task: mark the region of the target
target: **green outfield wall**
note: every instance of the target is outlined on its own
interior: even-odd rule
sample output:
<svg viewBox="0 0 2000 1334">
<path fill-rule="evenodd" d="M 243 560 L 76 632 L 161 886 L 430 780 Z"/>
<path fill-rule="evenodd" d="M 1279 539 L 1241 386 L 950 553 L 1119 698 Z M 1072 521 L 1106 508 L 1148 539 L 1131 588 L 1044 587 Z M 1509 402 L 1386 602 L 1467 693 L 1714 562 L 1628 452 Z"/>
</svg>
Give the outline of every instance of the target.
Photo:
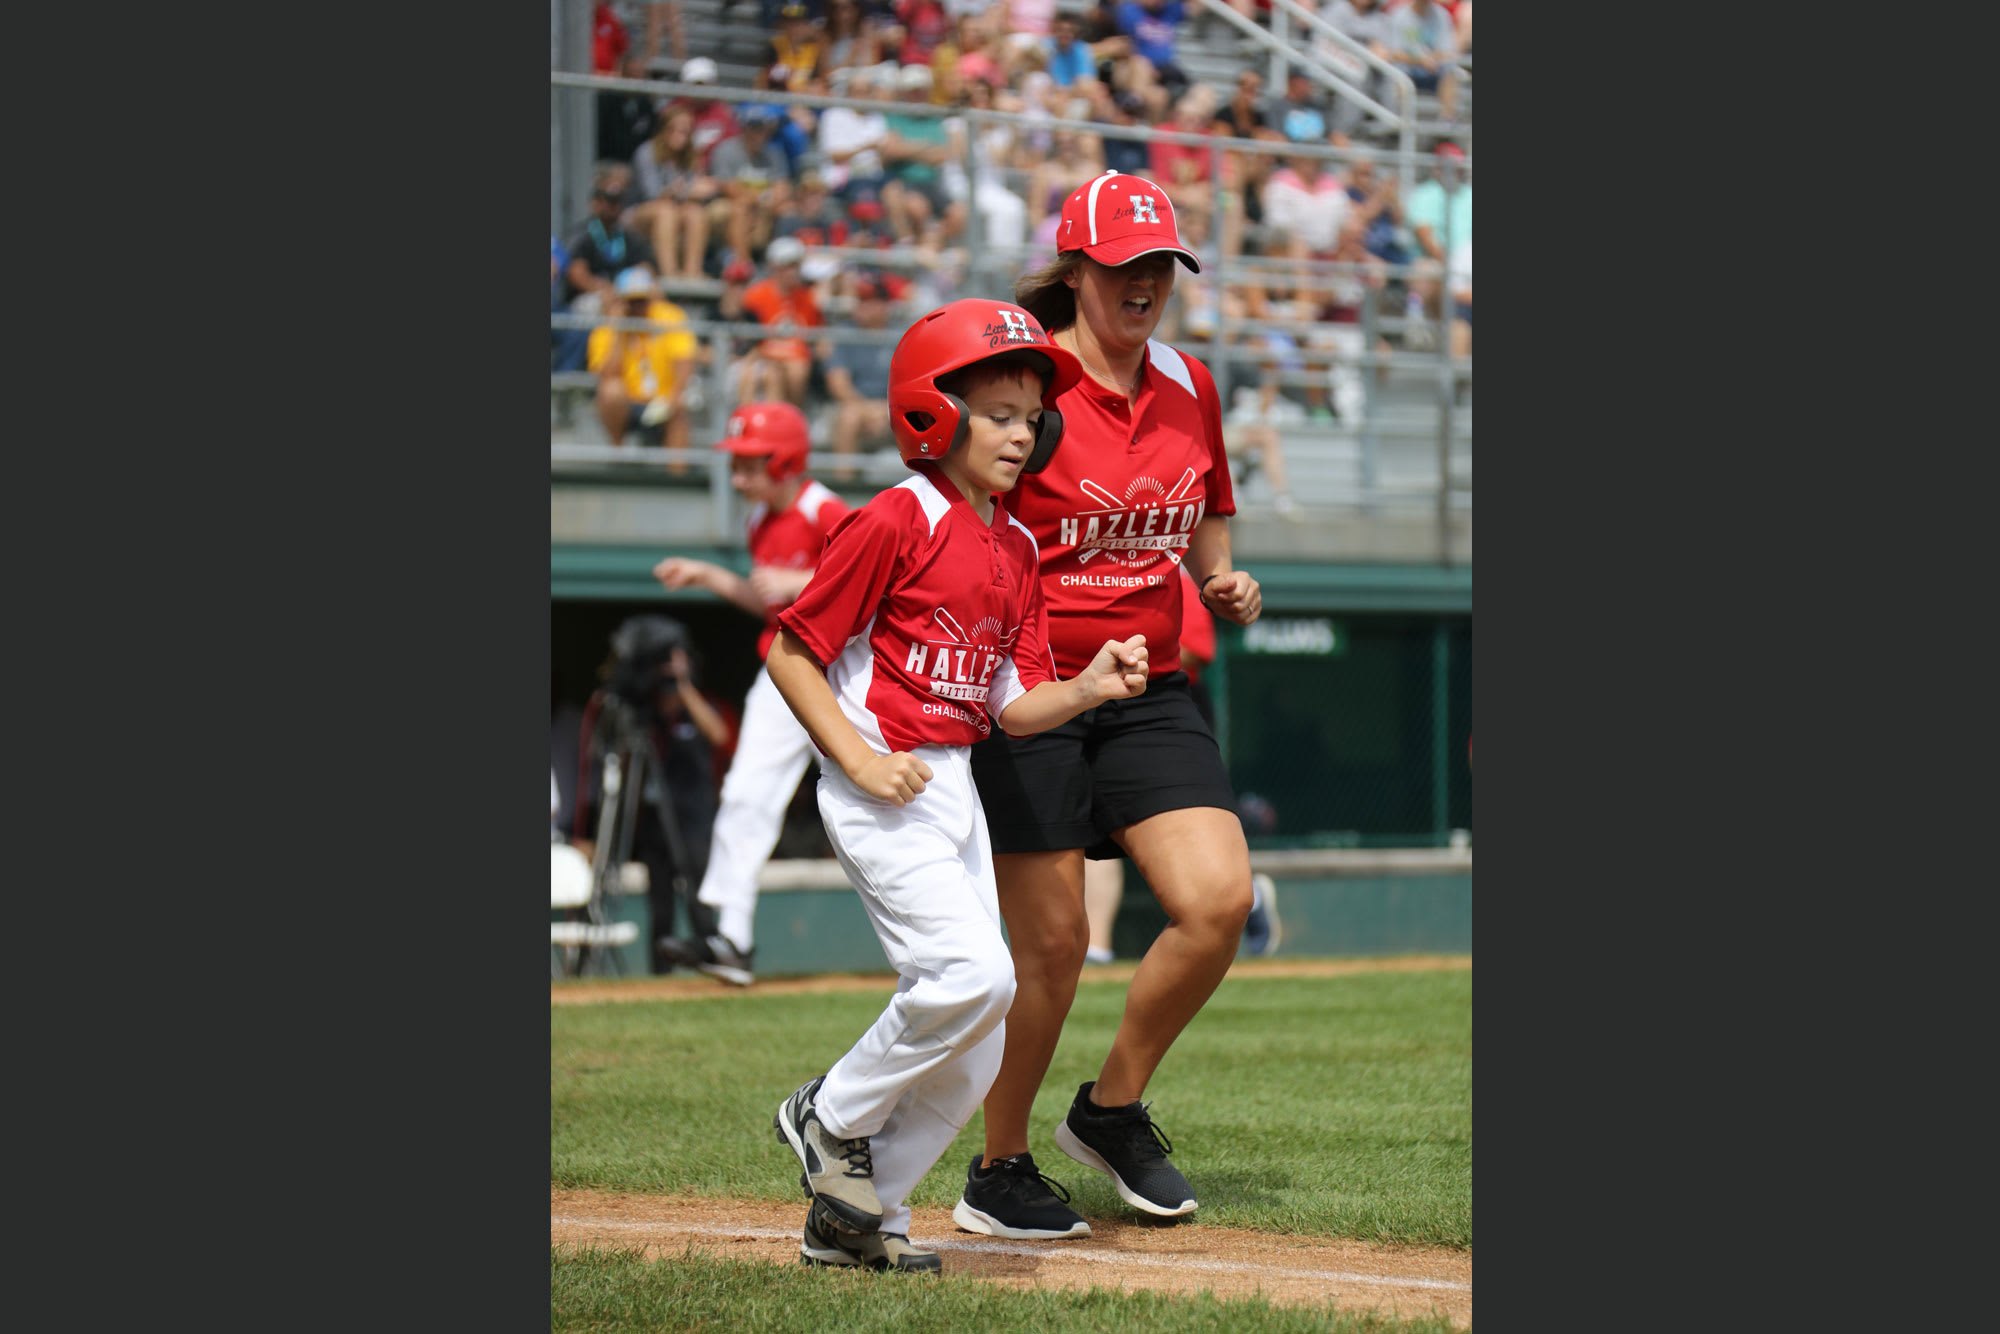
<svg viewBox="0 0 2000 1334">
<path fill-rule="evenodd" d="M 1253 854 L 1253 867 L 1272 876 L 1280 928 L 1278 945 L 1271 957 L 1357 957 L 1428 953 L 1469 954 L 1472 947 L 1471 855 L 1469 849 L 1423 850 L 1315 850 Z M 832 861 L 772 862 L 766 869 L 756 911 L 756 973 L 766 978 L 828 972 L 880 972 L 888 967 L 860 901 Z M 1128 862 L 1125 893 L 1113 931 L 1114 952 L 1122 959 L 1138 959 L 1165 925 L 1165 914 Z M 642 943 L 652 928 L 646 895 L 630 893 L 611 899 L 613 919 L 636 923 Z M 645 975 L 649 963 L 643 943 L 618 950 L 617 970 L 628 976 Z"/>
</svg>

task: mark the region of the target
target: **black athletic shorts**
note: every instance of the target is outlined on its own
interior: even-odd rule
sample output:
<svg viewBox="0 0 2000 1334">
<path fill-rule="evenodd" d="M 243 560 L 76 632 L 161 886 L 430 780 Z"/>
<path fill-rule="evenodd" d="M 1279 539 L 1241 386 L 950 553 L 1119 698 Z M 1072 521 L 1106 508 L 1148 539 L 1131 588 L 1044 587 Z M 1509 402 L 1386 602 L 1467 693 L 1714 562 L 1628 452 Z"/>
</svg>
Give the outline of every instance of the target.
<svg viewBox="0 0 2000 1334">
<path fill-rule="evenodd" d="M 1056 728 L 1025 738 L 1006 737 L 998 728 L 971 749 L 971 763 L 995 854 L 1083 848 L 1090 859 L 1112 859 L 1123 855 L 1108 834 L 1150 816 L 1176 809 L 1215 807 L 1234 812 L 1237 804 L 1214 735 L 1193 701 L 1185 672 L 1173 671 L 1152 680 L 1138 699 L 1109 701 Z"/>
</svg>

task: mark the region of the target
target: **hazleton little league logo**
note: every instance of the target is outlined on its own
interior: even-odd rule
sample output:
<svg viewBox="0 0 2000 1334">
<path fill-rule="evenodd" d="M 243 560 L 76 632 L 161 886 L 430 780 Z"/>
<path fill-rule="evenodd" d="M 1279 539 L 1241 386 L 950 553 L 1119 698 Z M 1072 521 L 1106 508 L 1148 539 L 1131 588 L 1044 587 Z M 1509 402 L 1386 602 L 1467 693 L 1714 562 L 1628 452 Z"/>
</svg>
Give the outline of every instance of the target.
<svg viewBox="0 0 2000 1334">
<path fill-rule="evenodd" d="M 933 617 L 945 637 L 910 643 L 904 670 L 929 677 L 930 693 L 944 698 L 925 707 L 925 712 L 941 712 L 973 724 L 983 737 L 990 728 L 982 708 L 967 709 L 943 704 L 943 699 L 984 703 L 993 674 L 1012 647 L 1021 627 L 1003 630 L 997 617 L 984 617 L 968 633 L 948 610 L 937 608 Z"/>
<path fill-rule="evenodd" d="M 1187 498 L 1198 474 L 1190 466 L 1170 491 L 1155 478 L 1144 476 L 1132 480 L 1123 500 L 1095 481 L 1086 478 L 1078 484 L 1083 496 L 1103 507 L 1093 510 L 1079 509 L 1075 516 L 1059 519 L 1058 541 L 1072 547 L 1079 565 L 1087 565 L 1100 553 L 1132 569 L 1152 564 L 1163 555 L 1176 564 L 1182 559 L 1192 532 L 1205 507 L 1205 497 Z"/>
</svg>

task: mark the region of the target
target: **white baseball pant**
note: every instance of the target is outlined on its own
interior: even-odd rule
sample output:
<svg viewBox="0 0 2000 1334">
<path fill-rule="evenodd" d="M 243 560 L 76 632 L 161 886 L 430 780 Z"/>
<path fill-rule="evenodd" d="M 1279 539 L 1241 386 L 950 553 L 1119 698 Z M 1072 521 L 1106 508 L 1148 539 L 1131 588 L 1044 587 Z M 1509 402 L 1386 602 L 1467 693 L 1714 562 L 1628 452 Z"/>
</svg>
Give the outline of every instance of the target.
<svg viewBox="0 0 2000 1334">
<path fill-rule="evenodd" d="M 814 1100 L 819 1117 L 828 1130 L 841 1138 L 870 1137 L 875 1189 L 883 1207 L 882 1231 L 907 1234 L 911 1213 L 903 1202 L 980 1106 L 999 1070 L 1004 1044 L 1004 1019 L 1015 992 L 1014 966 L 1002 932 L 986 825 L 966 747 L 925 746 L 912 751 L 934 771 L 925 791 L 903 808 L 866 796 L 835 766 L 824 766 L 818 785 L 818 801 L 835 854 L 858 892 L 889 962 L 901 976 L 897 991 L 878 1020 L 831 1069 Z"/>
<path fill-rule="evenodd" d="M 761 667 L 746 696 L 736 751 L 722 785 L 718 810 L 713 826 L 709 860 L 696 897 L 718 911 L 718 929 L 742 949 L 754 948 L 754 919 L 759 873 L 776 845 L 786 811 L 808 763 L 817 756 L 810 739 L 765 670 Z"/>
</svg>

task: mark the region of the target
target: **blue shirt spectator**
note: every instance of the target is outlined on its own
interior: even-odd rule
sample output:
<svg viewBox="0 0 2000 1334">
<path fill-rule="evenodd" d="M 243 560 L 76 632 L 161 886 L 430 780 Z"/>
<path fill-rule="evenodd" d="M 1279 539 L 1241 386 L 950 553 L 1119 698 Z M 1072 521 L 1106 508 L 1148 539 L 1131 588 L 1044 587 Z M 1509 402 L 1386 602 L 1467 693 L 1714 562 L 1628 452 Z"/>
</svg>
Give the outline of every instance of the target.
<svg viewBox="0 0 2000 1334">
<path fill-rule="evenodd" d="M 1184 10 L 1181 0 L 1153 0 L 1144 4 L 1128 0 L 1118 6 L 1116 13 L 1120 30 L 1132 39 L 1133 49 L 1157 68 L 1175 65 L 1175 47 L 1178 30 L 1184 18 Z"/>
<path fill-rule="evenodd" d="M 1095 79 L 1097 63 L 1089 47 L 1077 38 L 1075 20 L 1069 16 L 1058 13 L 1053 22 L 1053 34 L 1044 40 L 1044 48 L 1047 54 L 1046 71 L 1057 85 L 1068 88 L 1075 85 L 1079 79 Z"/>
</svg>

